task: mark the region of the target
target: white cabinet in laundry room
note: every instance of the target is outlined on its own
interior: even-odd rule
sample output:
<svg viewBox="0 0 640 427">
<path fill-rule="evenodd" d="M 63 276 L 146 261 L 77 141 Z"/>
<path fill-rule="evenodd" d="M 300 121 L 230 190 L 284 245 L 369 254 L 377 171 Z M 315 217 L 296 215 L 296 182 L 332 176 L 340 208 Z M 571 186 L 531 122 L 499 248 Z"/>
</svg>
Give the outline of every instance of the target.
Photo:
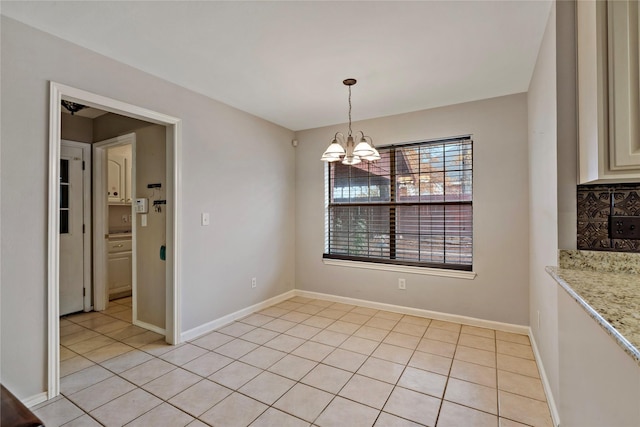
<svg viewBox="0 0 640 427">
<path fill-rule="evenodd" d="M 132 158 L 132 147 L 130 144 L 111 148 L 108 151 L 108 166 L 107 170 L 108 178 L 108 200 L 109 204 L 131 204 Z"/>
</svg>

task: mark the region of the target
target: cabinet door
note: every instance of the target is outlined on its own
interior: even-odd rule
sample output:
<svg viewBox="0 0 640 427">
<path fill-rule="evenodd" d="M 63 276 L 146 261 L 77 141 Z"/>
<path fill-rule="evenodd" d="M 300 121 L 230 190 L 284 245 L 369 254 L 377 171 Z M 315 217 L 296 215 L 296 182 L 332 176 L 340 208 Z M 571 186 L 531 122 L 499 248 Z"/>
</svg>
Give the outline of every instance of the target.
<svg viewBox="0 0 640 427">
<path fill-rule="evenodd" d="M 617 0 L 608 2 L 608 18 L 609 56 L 610 60 L 609 73 L 610 97 L 610 142 L 610 155 L 609 166 L 611 170 L 637 170 L 640 166 L 640 98 L 639 85 L 640 81 L 639 66 L 639 37 L 638 30 L 639 12 L 637 0 L 627 1 Z"/>
<path fill-rule="evenodd" d="M 108 198 L 109 202 L 121 203 L 125 201 L 125 157 L 117 154 L 109 153 L 108 160 Z"/>
<path fill-rule="evenodd" d="M 638 28 L 639 13 L 637 1 L 576 1 L 578 90 L 579 184 L 618 182 L 636 182 L 640 177 L 640 115 L 639 68 L 640 64 Z"/>
<path fill-rule="evenodd" d="M 108 274 L 109 292 L 112 293 L 126 291 L 132 288 L 132 252 L 120 252 L 122 253 L 109 254 L 108 259 Z"/>
</svg>

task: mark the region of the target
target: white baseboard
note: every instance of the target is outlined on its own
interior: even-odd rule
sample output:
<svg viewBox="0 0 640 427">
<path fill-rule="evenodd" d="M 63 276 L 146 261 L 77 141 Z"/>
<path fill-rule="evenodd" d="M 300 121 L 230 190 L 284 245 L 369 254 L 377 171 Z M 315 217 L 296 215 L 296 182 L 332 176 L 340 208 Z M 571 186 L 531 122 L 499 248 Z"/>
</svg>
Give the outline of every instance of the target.
<svg viewBox="0 0 640 427">
<path fill-rule="evenodd" d="M 255 312 L 284 301 L 295 296 L 295 290 L 291 290 L 284 293 L 261 302 L 232 313 L 181 333 L 181 342 L 191 340 L 207 333 L 211 332 L 236 320 L 244 317 Z"/>
<path fill-rule="evenodd" d="M 21 400 L 22 403 L 28 408 L 30 408 L 41 403 L 46 401 L 48 398 L 48 393 L 46 392 L 42 392 L 40 393 L 35 395 Z"/>
<path fill-rule="evenodd" d="M 546 373 L 534 338 L 528 326 L 512 324 L 464 316 L 396 305 L 315 292 L 294 289 L 277 296 L 245 308 L 184 332 L 181 335 L 181 341 L 188 341 L 215 330 L 243 317 L 296 296 L 337 302 L 405 314 L 458 323 L 466 325 L 479 327 L 526 335 L 530 338 L 534 355 L 540 371 L 540 375 L 547 398 L 554 426 L 559 427 L 559 415 Z"/>
<path fill-rule="evenodd" d="M 560 420 L 558 411 L 548 378 L 545 371 L 541 356 L 538 350 L 537 344 L 533 334 L 531 328 L 529 328 L 528 336 L 529 336 L 536 361 L 550 410 L 553 423 L 554 426 L 559 427 L 560 425 Z"/>
<path fill-rule="evenodd" d="M 164 336 L 166 336 L 166 330 L 151 324 L 139 320 L 135 320 L 131 323 L 134 325 L 155 332 Z"/>
<path fill-rule="evenodd" d="M 529 335 L 530 330 L 528 326 L 504 323 L 465 316 L 395 305 L 371 301 L 314 292 L 294 289 L 277 296 L 240 310 L 181 333 L 181 341 L 188 341 L 215 330 L 250 314 L 286 300 L 295 296 L 299 296 L 316 299 L 322 299 L 330 301 L 356 305 L 376 309 L 446 321 L 507 332 Z"/>
<path fill-rule="evenodd" d="M 352 298 L 295 289 L 294 291 L 296 296 L 327 300 L 341 303 L 357 305 L 369 308 L 390 311 L 398 313 L 423 317 L 439 320 L 453 322 L 473 326 L 527 335 L 529 334 L 529 327 L 521 325 L 511 324 L 446 313 L 395 305 Z"/>
</svg>

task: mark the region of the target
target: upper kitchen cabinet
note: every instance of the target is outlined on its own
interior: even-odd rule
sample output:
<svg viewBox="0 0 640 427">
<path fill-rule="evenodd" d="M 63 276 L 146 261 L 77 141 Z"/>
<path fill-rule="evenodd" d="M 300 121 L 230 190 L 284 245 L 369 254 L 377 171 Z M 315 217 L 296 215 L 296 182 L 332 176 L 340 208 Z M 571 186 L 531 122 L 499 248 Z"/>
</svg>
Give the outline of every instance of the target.
<svg viewBox="0 0 640 427">
<path fill-rule="evenodd" d="M 637 1 L 577 1 L 578 85 L 579 183 L 640 182 L 640 72 L 639 13 Z"/>
<path fill-rule="evenodd" d="M 107 171 L 108 177 L 108 200 L 109 204 L 131 204 L 131 186 L 132 146 L 129 144 L 108 149 L 108 167 Z"/>
</svg>

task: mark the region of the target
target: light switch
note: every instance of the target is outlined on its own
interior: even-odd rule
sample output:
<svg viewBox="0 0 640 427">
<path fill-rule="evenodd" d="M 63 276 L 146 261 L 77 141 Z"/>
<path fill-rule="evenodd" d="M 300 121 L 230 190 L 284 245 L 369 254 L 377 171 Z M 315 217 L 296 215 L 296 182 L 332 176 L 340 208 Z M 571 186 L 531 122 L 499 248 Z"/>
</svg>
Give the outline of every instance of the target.
<svg viewBox="0 0 640 427">
<path fill-rule="evenodd" d="M 146 227 L 147 225 L 147 214 L 141 214 L 141 225 L 142 227 Z"/>
<path fill-rule="evenodd" d="M 207 212 L 203 212 L 201 215 L 201 225 L 204 226 L 208 226 L 210 223 L 210 214 Z"/>
</svg>

